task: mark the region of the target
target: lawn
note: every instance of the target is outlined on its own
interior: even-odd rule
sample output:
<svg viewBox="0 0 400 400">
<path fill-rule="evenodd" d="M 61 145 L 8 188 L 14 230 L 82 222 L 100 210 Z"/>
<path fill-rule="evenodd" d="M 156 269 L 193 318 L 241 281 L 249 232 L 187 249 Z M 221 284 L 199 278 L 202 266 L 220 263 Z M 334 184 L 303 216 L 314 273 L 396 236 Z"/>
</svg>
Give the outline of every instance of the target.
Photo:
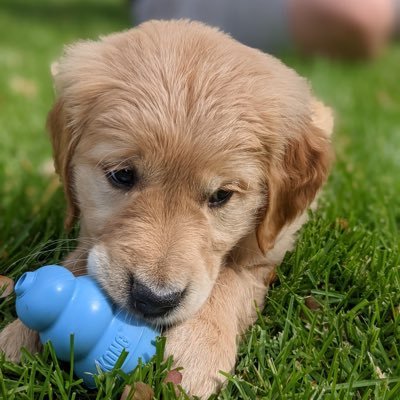
<svg viewBox="0 0 400 400">
<path fill-rule="evenodd" d="M 265 309 L 260 311 L 259 320 L 242 341 L 236 370 L 228 378 L 229 382 L 218 398 L 223 399 L 400 399 L 400 60 L 400 45 L 393 45 L 379 60 L 366 64 L 332 62 L 320 59 L 305 60 L 291 55 L 283 57 L 286 62 L 310 80 L 317 94 L 336 110 L 336 122 L 334 142 L 337 159 L 318 209 L 301 233 L 296 249 L 288 255 L 279 270 L 278 279 L 270 291 Z M 50 172 L 51 150 L 45 130 L 45 119 L 53 99 L 49 64 L 61 53 L 63 44 L 82 38 L 95 38 L 99 35 L 126 28 L 130 23 L 128 3 L 115 0 L 37 0 L 33 2 L 18 0 L 2 0 L 0 7 L 0 274 L 16 278 L 24 271 L 59 260 L 75 246 L 74 232 L 68 236 L 63 231 L 64 202 L 57 178 Z M 157 357 L 149 364 L 140 366 L 133 374 L 117 379 L 118 371 L 98 379 L 98 391 L 87 391 L 70 373 L 68 366 L 58 364 L 50 347 L 41 355 L 25 355 L 22 365 L 9 363 L 0 357 L 0 399 L 119 399 L 124 382 L 141 381 L 152 385 L 156 398 L 173 399 L 177 396 L 171 387 L 162 382 L 170 363 L 161 363 L 163 342 L 159 342 Z M 0 329 L 15 317 L 13 296 L 0 303 Z"/>
</svg>

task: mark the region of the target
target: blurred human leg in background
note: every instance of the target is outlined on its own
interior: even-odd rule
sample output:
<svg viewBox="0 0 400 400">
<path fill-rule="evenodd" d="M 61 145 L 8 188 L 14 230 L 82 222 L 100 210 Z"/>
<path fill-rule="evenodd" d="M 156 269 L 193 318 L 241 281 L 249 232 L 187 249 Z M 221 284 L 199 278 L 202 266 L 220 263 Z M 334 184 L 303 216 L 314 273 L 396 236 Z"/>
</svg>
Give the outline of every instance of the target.
<svg viewBox="0 0 400 400">
<path fill-rule="evenodd" d="M 288 4 L 289 0 L 133 0 L 133 17 L 137 23 L 150 19 L 173 19 L 186 18 L 201 21 L 213 26 L 218 27 L 225 32 L 229 33 L 236 39 L 249 46 L 276 51 L 287 48 L 290 43 L 290 35 L 288 29 Z"/>
<path fill-rule="evenodd" d="M 369 58 L 378 55 L 399 25 L 400 0 L 132 0 L 132 11 L 136 24 L 149 19 L 187 18 L 201 21 L 220 28 L 245 44 L 275 53 L 291 48 L 296 48 L 305 53 L 313 53 L 352 58 Z"/>
<path fill-rule="evenodd" d="M 352 58 L 369 58 L 378 55 L 389 39 L 394 29 L 395 13 L 395 0 L 290 0 L 291 5 L 290 12 L 290 23 L 294 41 L 301 50 L 310 53 L 320 53 L 328 55 Z"/>
</svg>

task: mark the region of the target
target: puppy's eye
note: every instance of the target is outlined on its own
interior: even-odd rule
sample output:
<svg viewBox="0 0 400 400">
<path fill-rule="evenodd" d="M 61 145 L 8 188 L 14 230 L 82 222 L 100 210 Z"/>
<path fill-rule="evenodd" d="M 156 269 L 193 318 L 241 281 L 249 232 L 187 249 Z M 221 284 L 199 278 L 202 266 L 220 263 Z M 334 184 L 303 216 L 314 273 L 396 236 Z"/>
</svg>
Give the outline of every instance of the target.
<svg viewBox="0 0 400 400">
<path fill-rule="evenodd" d="M 106 174 L 107 178 L 112 185 L 117 188 L 122 189 L 129 190 L 134 186 L 137 181 L 137 176 L 134 169 L 124 168 L 124 169 L 108 171 Z"/>
<path fill-rule="evenodd" d="M 208 202 L 209 207 L 218 207 L 223 205 L 227 203 L 232 196 L 233 192 L 228 190 L 220 189 L 216 191 L 209 197 Z"/>
</svg>

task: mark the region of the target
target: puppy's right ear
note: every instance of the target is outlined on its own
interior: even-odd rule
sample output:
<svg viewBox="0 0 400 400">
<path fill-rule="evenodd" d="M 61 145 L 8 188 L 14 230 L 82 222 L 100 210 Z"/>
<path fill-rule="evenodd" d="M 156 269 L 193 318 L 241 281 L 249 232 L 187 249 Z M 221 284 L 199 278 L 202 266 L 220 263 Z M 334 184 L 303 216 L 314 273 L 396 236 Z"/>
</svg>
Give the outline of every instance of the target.
<svg viewBox="0 0 400 400">
<path fill-rule="evenodd" d="M 264 216 L 256 231 L 257 239 L 260 250 L 264 254 L 275 246 L 276 239 L 283 228 L 306 210 L 310 205 L 326 180 L 333 158 L 333 154 L 330 139 L 333 128 L 333 120 L 332 111 L 322 103 L 313 99 L 310 105 L 310 115 L 302 119 L 299 124 L 300 128 L 293 136 L 287 139 L 284 152 L 280 160 L 269 170 L 268 185 L 268 206 Z"/>
<path fill-rule="evenodd" d="M 70 230 L 79 215 L 79 210 L 77 202 L 74 196 L 73 183 L 73 173 L 71 163 L 74 147 L 74 135 L 69 126 L 65 109 L 65 105 L 63 99 L 59 98 L 49 113 L 47 120 L 47 128 L 50 134 L 53 150 L 53 154 L 56 172 L 59 174 L 63 186 L 67 204 L 66 214 L 64 224 L 66 229 Z"/>
</svg>

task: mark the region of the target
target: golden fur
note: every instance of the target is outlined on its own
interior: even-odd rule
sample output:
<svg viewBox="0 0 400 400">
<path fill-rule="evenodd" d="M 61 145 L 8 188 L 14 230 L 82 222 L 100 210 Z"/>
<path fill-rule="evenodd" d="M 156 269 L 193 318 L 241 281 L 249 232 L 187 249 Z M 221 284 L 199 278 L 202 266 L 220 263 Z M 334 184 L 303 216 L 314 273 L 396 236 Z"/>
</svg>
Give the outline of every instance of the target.
<svg viewBox="0 0 400 400">
<path fill-rule="evenodd" d="M 117 303 L 129 308 L 129 278 L 132 274 L 159 295 L 186 289 L 186 296 L 170 314 L 149 320 L 166 328 L 167 354 L 174 354 L 176 365 L 184 367 L 182 383 L 191 393 L 204 396 L 216 391 L 223 380 L 218 370 L 232 371 L 235 362 L 237 337 L 255 320 L 254 300 L 261 308 L 275 267 L 293 245 L 296 232 L 306 220 L 307 211 L 327 177 L 331 158 L 329 138 L 332 128 L 331 111 L 313 97 L 306 81 L 273 57 L 240 44 L 217 30 L 196 22 L 180 21 L 150 21 L 134 29 L 104 37 L 95 42 L 80 42 L 68 47 L 55 69 L 56 102 L 48 118 L 56 168 L 62 179 L 68 206 L 66 221 L 67 228 L 80 217 L 81 230 L 78 248 L 65 262 L 77 274 L 88 271 L 97 278 Z M 17 320 L 0 334 L 0 347 L 10 357 L 16 360 L 19 347 L 35 340 Z M 106 178 L 107 171 L 135 167 L 139 179 L 129 192 L 114 188 Z M 234 193 L 224 206 L 210 208 L 207 199 L 220 188 Z"/>
</svg>

